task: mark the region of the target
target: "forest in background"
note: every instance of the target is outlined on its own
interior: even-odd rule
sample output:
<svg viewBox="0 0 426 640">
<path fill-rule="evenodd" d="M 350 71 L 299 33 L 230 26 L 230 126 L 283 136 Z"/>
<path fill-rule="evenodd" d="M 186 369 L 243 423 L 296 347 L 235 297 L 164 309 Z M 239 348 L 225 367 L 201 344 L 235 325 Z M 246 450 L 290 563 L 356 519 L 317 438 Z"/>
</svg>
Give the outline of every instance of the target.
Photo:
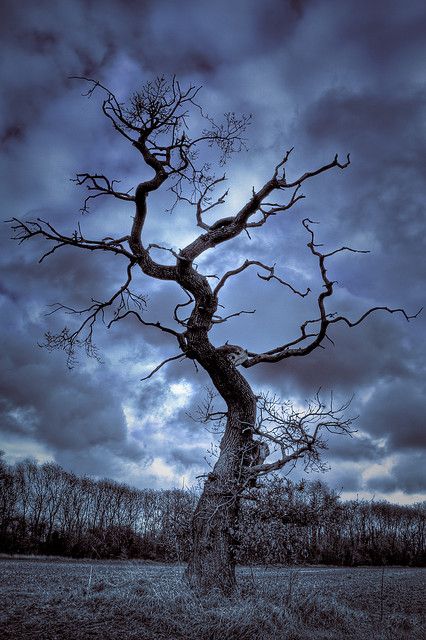
<svg viewBox="0 0 426 640">
<path fill-rule="evenodd" d="M 172 562 L 186 561 L 189 555 L 191 540 L 191 517 L 199 495 L 197 488 L 168 490 L 138 489 L 109 480 L 97 480 L 72 474 L 54 463 L 37 464 L 33 459 L 7 465 L 0 456 L 0 552 L 11 554 L 35 554 L 98 558 L 136 558 Z M 399 565 L 424 566 L 426 557 L 425 531 L 426 519 L 426 503 L 411 505 L 392 504 L 384 501 L 341 500 L 338 494 L 321 481 L 295 483 L 283 477 L 274 477 L 253 493 L 253 499 L 243 501 L 239 530 L 235 532 L 238 563 L 245 564 L 267 564 Z"/>
</svg>

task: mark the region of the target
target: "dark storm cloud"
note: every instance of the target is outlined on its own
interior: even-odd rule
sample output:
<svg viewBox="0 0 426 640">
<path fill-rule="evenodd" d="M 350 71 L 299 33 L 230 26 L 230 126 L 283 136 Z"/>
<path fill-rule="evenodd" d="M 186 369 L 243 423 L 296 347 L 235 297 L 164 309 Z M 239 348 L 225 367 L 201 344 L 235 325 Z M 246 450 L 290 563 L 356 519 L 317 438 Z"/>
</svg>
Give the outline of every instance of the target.
<svg viewBox="0 0 426 640">
<path fill-rule="evenodd" d="M 348 179 L 356 180 L 361 188 L 356 195 L 356 200 L 345 206 L 339 224 L 341 229 L 354 233 L 357 227 L 365 228 L 370 234 L 375 231 L 376 248 L 392 256 L 392 261 L 404 259 L 405 255 L 400 256 L 401 249 L 410 243 L 416 252 L 410 259 L 419 258 L 424 247 L 421 235 L 426 227 L 421 202 L 421 192 L 426 161 L 421 116 L 426 100 L 425 89 L 415 88 L 411 93 L 402 90 L 395 95 L 368 92 L 351 93 L 346 90 L 332 90 L 309 107 L 304 116 L 304 124 L 308 136 L 322 146 L 332 144 L 351 151 L 353 161 L 352 174 Z M 418 266 L 424 272 L 424 260 Z M 379 278 L 380 286 L 384 282 Z"/>
<path fill-rule="evenodd" d="M 416 381 L 411 379 L 388 383 L 379 383 L 371 398 L 364 407 L 362 419 L 363 428 L 378 437 L 388 437 L 390 448 L 394 451 L 409 449 L 416 450 L 424 448 L 426 444 L 424 435 L 425 429 L 425 421 L 422 410 L 424 403 L 426 389 L 423 381 Z"/>
<path fill-rule="evenodd" d="M 4 325 L 3 334 L 4 346 L 0 358 L 0 420 L 3 448 L 7 449 L 8 441 L 13 441 L 20 436 L 24 438 L 23 442 L 38 442 L 44 447 L 47 455 L 54 455 L 57 460 L 80 473 L 88 473 L 91 459 L 94 465 L 91 473 L 97 473 L 95 461 L 102 458 L 98 451 L 103 450 L 103 475 L 110 470 L 110 456 L 143 463 L 146 453 L 141 445 L 129 438 L 126 428 L 121 403 L 121 389 L 115 390 L 116 380 L 104 372 L 101 380 L 97 379 L 96 367 L 91 370 L 80 369 L 70 372 L 64 367 L 64 361 L 60 354 L 49 354 L 37 346 L 36 340 L 43 330 L 44 318 L 39 321 L 27 314 L 22 315 L 22 302 L 17 304 L 7 300 L 1 306 Z"/>
<path fill-rule="evenodd" d="M 245 275 L 240 288 L 231 286 L 223 294 L 227 312 L 256 308 L 258 313 L 219 325 L 212 334 L 216 345 L 231 340 L 255 350 L 270 348 L 296 336 L 301 321 L 316 316 L 315 297 L 321 290 L 317 267 L 306 249 L 307 237 L 299 222 L 306 216 L 321 222 L 317 237 L 331 250 L 344 244 L 372 251 L 367 256 L 346 255 L 330 259 L 328 274 L 339 282 L 330 309 L 356 319 L 369 306 L 388 304 L 415 313 L 424 302 L 425 252 L 424 180 L 425 154 L 423 115 L 424 105 L 424 9 L 421 2 L 340 2 L 238 0 L 234 2 L 115 1 L 6 2 L 1 26 L 4 51 L 1 70 L 2 218 L 42 216 L 71 233 L 79 220 L 88 237 L 127 233 L 132 212 L 126 204 L 98 200 L 87 217 L 77 216 L 83 194 L 69 180 L 77 171 L 98 171 L 122 180 L 124 190 L 135 186 L 143 170 L 135 151 L 118 138 L 99 114 L 99 95 L 90 100 L 81 97 L 84 87 L 66 79 L 72 74 L 96 76 L 124 99 L 150 75 L 178 73 L 182 80 L 204 84 L 203 99 L 210 113 L 228 110 L 252 112 L 255 118 L 249 132 L 250 153 L 240 155 L 228 169 L 231 204 L 236 209 L 269 177 L 285 149 L 296 145 L 288 170 L 291 177 L 328 161 L 337 153 L 352 152 L 350 169 L 318 177 L 303 188 L 307 198 L 287 216 L 273 220 L 251 239 L 241 237 L 227 254 L 223 248 L 201 260 L 199 269 L 214 274 L 239 265 L 247 256 L 278 265 L 276 270 L 300 289 L 313 288 L 312 296 L 302 301 L 285 294 L 276 283 L 261 283 L 255 273 Z M 2 430 L 6 438 L 38 444 L 61 463 L 77 471 L 143 482 L 130 465 L 162 458 L 178 475 L 199 467 L 209 436 L 185 414 L 202 401 L 207 377 L 189 362 L 172 363 L 144 385 L 139 379 L 164 358 L 177 353 L 176 341 L 128 319 L 107 331 L 98 326 L 95 338 L 104 355 L 104 365 L 94 365 L 81 356 L 79 367 L 68 373 L 62 354 L 48 354 L 37 346 L 47 329 L 58 330 L 73 317 L 44 316 L 47 304 L 58 301 L 82 309 L 94 297 L 105 300 L 125 279 L 125 264 L 119 259 L 65 250 L 37 265 L 44 248 L 39 244 L 12 245 L 3 226 L 1 264 L 1 307 L 6 343 L 2 350 Z M 420 492 L 420 457 L 410 468 L 407 457 L 421 446 L 423 439 L 424 316 L 409 324 L 398 316 L 376 315 L 357 328 L 336 327 L 330 335 L 336 343 L 309 356 L 247 371 L 256 389 L 270 389 L 299 400 L 312 396 L 319 387 L 343 399 L 355 394 L 351 409 L 359 415 L 360 437 L 330 440 L 331 482 L 349 492 L 363 488 L 359 465 L 377 464 L 391 454 L 395 461 L 388 475 L 368 478 L 370 490 Z M 146 231 L 150 242 L 168 242 L 177 248 L 195 235 L 186 211 L 162 214 L 170 198 L 152 196 Z M 175 304 L 185 299 L 169 285 L 162 286 L 137 276 L 134 288 L 147 297 L 146 320 L 166 322 Z"/>
<path fill-rule="evenodd" d="M 343 326 L 329 333 L 336 345 L 327 344 L 325 348 L 312 353 L 306 360 L 298 359 L 284 361 L 275 366 L 265 364 L 255 372 L 259 384 L 264 384 L 269 380 L 277 385 L 281 383 L 289 385 L 304 392 L 321 387 L 326 389 L 337 388 L 347 395 L 351 390 L 373 384 L 377 377 L 410 375 L 408 355 L 412 353 L 411 349 L 400 346 L 404 333 L 398 331 L 397 321 L 378 315 L 373 319 L 369 319 L 362 328 L 357 327 L 351 330 Z M 396 344 L 400 348 L 393 348 Z"/>
<path fill-rule="evenodd" d="M 334 436 L 330 435 L 327 439 L 330 452 L 330 456 L 332 460 L 352 462 L 364 461 L 375 462 L 379 461 L 383 455 L 383 447 L 376 441 L 368 435 L 355 432 L 352 437 L 346 436 Z"/>
<path fill-rule="evenodd" d="M 380 475 L 368 480 L 367 485 L 370 490 L 384 492 L 391 492 L 401 490 L 409 494 L 424 494 L 426 487 L 426 468 L 424 464 L 424 457 L 419 453 L 411 452 L 407 454 L 400 455 L 397 461 L 386 475 Z"/>
</svg>

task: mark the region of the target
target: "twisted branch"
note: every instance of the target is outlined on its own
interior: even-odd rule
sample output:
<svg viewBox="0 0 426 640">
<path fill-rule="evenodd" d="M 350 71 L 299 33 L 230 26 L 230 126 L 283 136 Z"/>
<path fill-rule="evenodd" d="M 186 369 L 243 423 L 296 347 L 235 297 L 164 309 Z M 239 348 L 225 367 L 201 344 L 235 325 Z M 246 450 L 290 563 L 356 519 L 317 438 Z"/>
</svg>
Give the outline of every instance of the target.
<svg viewBox="0 0 426 640">
<path fill-rule="evenodd" d="M 42 255 L 39 260 L 39 264 L 47 257 L 63 246 L 72 246 L 77 247 L 91 251 L 99 250 L 106 251 L 126 256 L 131 262 L 135 259 L 132 253 L 123 247 L 123 243 L 129 240 L 129 236 L 124 236 L 120 238 L 113 238 L 107 237 L 100 240 L 90 240 L 84 237 L 79 223 L 72 236 L 67 236 L 61 233 L 48 222 L 40 218 L 28 221 L 23 221 L 17 218 L 13 218 L 5 222 L 10 223 L 13 233 L 12 239 L 17 241 L 20 244 L 35 237 L 40 237 L 54 243 L 54 247 Z"/>
<path fill-rule="evenodd" d="M 54 303 L 48 315 L 52 315 L 61 310 L 74 315 L 87 315 L 82 323 L 72 332 L 66 327 L 58 334 L 45 333 L 46 342 L 42 345 L 49 350 L 62 349 L 67 355 L 67 366 L 72 369 L 76 361 L 76 348 L 83 347 L 88 355 L 99 360 L 98 350 L 93 342 L 94 326 L 99 316 L 105 324 L 105 310 L 111 307 L 118 299 L 118 306 L 114 313 L 114 318 L 117 319 L 122 309 L 128 309 L 131 303 L 140 309 L 146 304 L 143 296 L 132 293 L 129 288 L 132 278 L 132 269 L 135 263 L 133 262 L 127 265 L 127 278 L 123 285 L 107 300 L 103 302 L 92 299 L 93 304 L 83 310 L 76 310 L 60 303 Z"/>
<path fill-rule="evenodd" d="M 422 308 L 413 315 L 408 315 L 404 309 L 398 308 L 394 309 L 386 306 L 376 306 L 369 309 L 356 321 L 352 321 L 345 317 L 334 313 L 327 313 L 325 305 L 325 300 L 333 295 L 335 283 L 328 278 L 325 259 L 343 251 L 349 251 L 355 253 L 368 253 L 364 250 L 358 250 L 345 246 L 327 253 L 323 253 L 318 250 L 319 245 L 315 241 L 314 233 L 310 225 L 316 224 L 307 218 L 302 223 L 310 236 L 310 240 L 307 245 L 313 255 L 317 257 L 320 272 L 323 283 L 323 290 L 319 295 L 317 301 L 319 312 L 319 317 L 304 322 L 300 327 L 300 335 L 293 340 L 263 353 L 248 352 L 249 358 L 241 365 L 247 368 L 263 362 L 277 362 L 290 357 L 307 355 L 315 349 L 322 346 L 324 339 L 332 341 L 327 334 L 327 330 L 330 325 L 339 322 L 344 322 L 350 327 L 355 327 L 371 314 L 377 311 L 385 311 L 391 314 L 401 313 L 407 321 L 415 318 L 421 313 Z M 316 324 L 320 326 L 314 331 L 310 331 L 306 328 Z M 293 348 L 300 344 L 311 338 L 313 339 L 307 344 L 296 348 Z"/>
<path fill-rule="evenodd" d="M 176 355 L 168 358 L 163 361 L 156 367 L 146 376 L 142 378 L 141 377 L 141 381 L 145 381 L 149 379 L 158 371 L 165 365 L 170 362 L 176 360 L 182 360 L 186 358 L 185 354 L 180 353 Z"/>
<path fill-rule="evenodd" d="M 98 174 L 80 173 L 75 175 L 77 178 L 70 180 L 80 186 L 85 185 L 87 190 L 96 192 L 95 194 L 91 194 L 85 198 L 82 208 L 80 209 L 82 213 L 88 213 L 89 209 L 88 204 L 91 199 L 106 195 L 111 195 L 116 198 L 121 200 L 135 202 L 135 197 L 130 194 L 131 189 L 126 192 L 121 192 L 116 190 L 114 185 L 119 183 L 119 180 L 114 180 L 110 181 L 104 174 Z"/>
<path fill-rule="evenodd" d="M 309 294 L 310 290 L 309 288 L 303 293 L 294 288 L 291 284 L 287 282 L 275 275 L 275 265 L 269 266 L 259 261 L 253 260 L 246 260 L 241 266 L 233 270 L 227 271 L 219 281 L 213 292 L 216 297 L 229 278 L 239 274 L 250 266 L 257 266 L 269 272 L 269 276 L 263 276 L 258 273 L 257 276 L 261 279 L 267 281 L 274 279 L 290 289 L 295 294 L 303 298 Z"/>
</svg>

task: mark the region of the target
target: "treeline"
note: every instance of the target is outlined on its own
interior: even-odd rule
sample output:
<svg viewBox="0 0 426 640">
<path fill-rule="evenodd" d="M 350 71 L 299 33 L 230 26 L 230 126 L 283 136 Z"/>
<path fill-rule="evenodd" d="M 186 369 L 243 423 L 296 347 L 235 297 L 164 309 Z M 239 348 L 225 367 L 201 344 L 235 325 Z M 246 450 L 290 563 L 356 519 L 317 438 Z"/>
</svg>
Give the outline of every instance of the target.
<svg viewBox="0 0 426 640">
<path fill-rule="evenodd" d="M 197 490 L 167 490 L 137 489 L 111 481 L 79 477 L 52 463 L 38 464 L 30 459 L 10 466 L 0 460 L 0 553 L 37 554 L 100 558 L 140 558 L 165 561 L 183 561 L 187 559 L 190 546 L 190 525 L 192 513 L 198 498 Z M 243 500 L 241 523 L 236 535 L 238 561 L 243 564 L 278 564 L 319 563 L 344 565 L 379 564 L 425 565 L 425 542 L 426 504 L 403 506 L 380 501 L 341 501 L 337 494 L 319 481 L 296 484 L 286 479 L 275 478 L 257 492 L 257 500 Z"/>
<path fill-rule="evenodd" d="M 424 566 L 426 558 L 426 503 L 411 505 L 400 505 L 382 501 L 353 500 L 341 501 L 337 493 L 320 481 L 295 484 L 287 480 L 275 479 L 261 491 L 257 500 L 246 505 L 243 511 L 241 549 L 240 560 L 244 563 L 292 564 L 297 563 L 349 565 L 399 565 Z"/>
</svg>

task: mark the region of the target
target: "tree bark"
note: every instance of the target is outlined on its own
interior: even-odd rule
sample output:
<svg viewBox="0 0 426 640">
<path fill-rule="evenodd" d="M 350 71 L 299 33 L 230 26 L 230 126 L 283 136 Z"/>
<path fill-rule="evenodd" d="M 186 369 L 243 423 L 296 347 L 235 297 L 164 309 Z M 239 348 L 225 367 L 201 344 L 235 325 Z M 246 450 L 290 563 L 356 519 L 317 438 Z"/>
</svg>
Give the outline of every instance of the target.
<svg viewBox="0 0 426 640">
<path fill-rule="evenodd" d="M 212 472 L 208 475 L 204 488 L 193 517 L 192 526 L 192 549 L 185 575 L 190 585 L 198 591 L 205 593 L 216 589 L 225 594 L 231 594 L 236 587 L 235 566 L 235 549 L 238 524 L 241 489 L 244 483 L 249 453 L 253 441 L 250 426 L 254 424 L 256 413 L 256 399 L 245 379 L 235 370 L 238 385 L 233 388 L 229 382 L 227 392 L 234 397 L 228 400 L 228 416 L 226 428 L 220 444 L 220 454 Z"/>
<path fill-rule="evenodd" d="M 198 591 L 207 592 L 216 589 L 228 595 L 235 589 L 235 538 L 239 512 L 240 494 L 250 450 L 253 445 L 253 431 L 256 415 L 256 398 L 249 384 L 229 357 L 230 345 L 215 347 L 209 340 L 209 332 L 218 302 L 205 277 L 198 273 L 186 260 L 179 262 L 177 270 L 178 283 L 194 295 L 195 303 L 184 336 L 184 350 L 187 356 L 197 361 L 208 373 L 216 389 L 227 405 L 227 423 L 220 445 L 220 454 L 212 472 L 208 476 L 201 496 L 193 517 L 192 528 L 192 548 L 186 575 L 189 584 Z"/>
</svg>

